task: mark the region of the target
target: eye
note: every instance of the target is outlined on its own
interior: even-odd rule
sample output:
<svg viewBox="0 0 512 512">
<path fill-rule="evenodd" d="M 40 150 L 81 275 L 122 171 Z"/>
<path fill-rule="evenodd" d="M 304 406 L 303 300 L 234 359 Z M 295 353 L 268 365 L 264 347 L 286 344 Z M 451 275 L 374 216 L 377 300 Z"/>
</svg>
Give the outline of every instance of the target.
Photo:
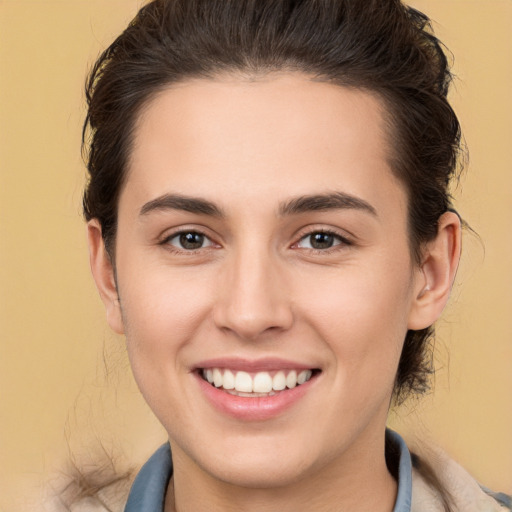
<svg viewBox="0 0 512 512">
<path fill-rule="evenodd" d="M 343 244 L 350 245 L 349 242 L 340 236 L 331 232 L 317 231 L 309 234 L 300 239 L 296 247 L 317 250 L 327 250 L 335 246 Z"/>
<path fill-rule="evenodd" d="M 167 238 L 164 243 L 175 247 L 182 250 L 191 251 L 213 246 L 213 242 L 207 237 L 203 234 L 199 232 L 193 231 L 186 231 L 177 233 Z"/>
</svg>

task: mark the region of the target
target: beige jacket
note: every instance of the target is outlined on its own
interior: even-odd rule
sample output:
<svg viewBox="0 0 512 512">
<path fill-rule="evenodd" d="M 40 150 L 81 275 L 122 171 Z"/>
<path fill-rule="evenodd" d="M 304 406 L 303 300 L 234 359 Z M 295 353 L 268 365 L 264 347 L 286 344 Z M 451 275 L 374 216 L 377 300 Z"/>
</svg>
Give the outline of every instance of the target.
<svg viewBox="0 0 512 512">
<path fill-rule="evenodd" d="M 422 453 L 421 458 L 427 460 L 439 478 L 445 485 L 453 500 L 453 508 L 451 512 L 504 512 L 512 510 L 505 506 L 501 506 L 498 501 L 486 493 L 472 476 L 456 462 L 439 449 L 429 448 L 428 453 Z M 445 512 L 438 493 L 425 482 L 417 470 L 413 468 L 412 489 L 412 503 L 411 512 Z"/>
</svg>

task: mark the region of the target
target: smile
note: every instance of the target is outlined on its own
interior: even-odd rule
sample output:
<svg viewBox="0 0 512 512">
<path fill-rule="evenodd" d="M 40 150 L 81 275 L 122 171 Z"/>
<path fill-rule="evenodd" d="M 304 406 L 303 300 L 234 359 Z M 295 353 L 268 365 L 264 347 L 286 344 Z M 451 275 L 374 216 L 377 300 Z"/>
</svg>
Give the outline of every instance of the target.
<svg viewBox="0 0 512 512">
<path fill-rule="evenodd" d="M 229 357 L 200 361 L 191 372 L 195 378 L 202 395 L 213 408 L 217 412 L 243 422 L 267 421 L 282 415 L 291 408 L 301 403 L 317 389 L 323 372 L 321 368 L 280 358 L 263 358 L 256 360 Z"/>
<path fill-rule="evenodd" d="M 294 388 L 301 385 L 310 380 L 313 375 L 314 370 L 310 369 L 302 370 L 293 370 L 262 371 L 255 373 L 219 368 L 201 369 L 200 376 L 214 387 L 224 390 L 233 395 L 245 397 L 253 397 L 272 396 L 281 391 Z"/>
</svg>

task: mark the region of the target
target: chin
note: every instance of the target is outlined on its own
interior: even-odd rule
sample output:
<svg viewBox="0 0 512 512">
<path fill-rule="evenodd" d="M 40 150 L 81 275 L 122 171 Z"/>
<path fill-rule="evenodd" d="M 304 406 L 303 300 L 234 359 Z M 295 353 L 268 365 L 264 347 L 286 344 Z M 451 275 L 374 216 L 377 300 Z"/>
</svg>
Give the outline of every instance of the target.
<svg viewBox="0 0 512 512">
<path fill-rule="evenodd" d="M 195 463 L 205 472 L 215 479 L 241 488 L 264 489 L 273 489 L 284 488 L 295 484 L 314 473 L 315 468 L 321 467 L 329 463 L 329 453 L 333 454 L 332 449 L 326 454 L 322 447 L 316 446 L 317 450 L 305 451 L 305 447 L 312 443 L 302 436 L 295 439 L 289 432 L 287 437 L 279 436 L 253 436 L 249 439 L 225 439 L 217 443 L 212 442 L 209 446 L 216 446 L 215 450 L 205 450 L 197 451 L 197 445 L 195 449 Z"/>
<path fill-rule="evenodd" d="M 231 461 L 227 464 L 222 463 L 215 466 L 211 472 L 213 477 L 230 484 L 241 488 L 260 489 L 265 489 L 269 490 L 283 488 L 290 486 L 297 483 L 308 474 L 308 466 L 304 466 L 298 465 L 289 460 L 277 460 L 273 457 L 264 458 L 260 457 L 261 460 L 248 460 L 235 462 Z"/>
</svg>

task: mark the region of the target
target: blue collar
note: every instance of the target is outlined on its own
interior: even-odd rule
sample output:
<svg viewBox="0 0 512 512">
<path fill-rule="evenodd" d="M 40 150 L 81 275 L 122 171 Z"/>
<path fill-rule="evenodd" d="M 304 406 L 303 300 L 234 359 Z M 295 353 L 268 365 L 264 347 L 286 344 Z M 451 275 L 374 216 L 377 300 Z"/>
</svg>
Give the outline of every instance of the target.
<svg viewBox="0 0 512 512">
<path fill-rule="evenodd" d="M 144 465 L 139 472 L 132 486 L 124 512 L 163 512 L 167 487 L 173 472 L 173 467 L 169 443 L 166 443 L 159 448 Z"/>
<path fill-rule="evenodd" d="M 412 463 L 410 453 L 402 437 L 394 431 L 387 429 L 386 432 L 386 444 L 394 447 L 398 454 L 398 473 L 397 477 L 398 483 L 398 489 L 396 503 L 393 512 L 410 512 L 411 508 L 412 494 Z"/>
<path fill-rule="evenodd" d="M 167 486 L 172 475 L 173 469 L 170 447 L 167 442 L 159 448 L 146 463 L 139 472 L 132 486 L 124 512 L 163 512 Z M 393 512 L 410 512 L 412 492 L 412 467 L 410 453 L 403 439 L 395 432 L 387 429 L 386 436 L 386 443 L 393 446 L 398 454 L 398 489 L 397 500 Z"/>
</svg>

